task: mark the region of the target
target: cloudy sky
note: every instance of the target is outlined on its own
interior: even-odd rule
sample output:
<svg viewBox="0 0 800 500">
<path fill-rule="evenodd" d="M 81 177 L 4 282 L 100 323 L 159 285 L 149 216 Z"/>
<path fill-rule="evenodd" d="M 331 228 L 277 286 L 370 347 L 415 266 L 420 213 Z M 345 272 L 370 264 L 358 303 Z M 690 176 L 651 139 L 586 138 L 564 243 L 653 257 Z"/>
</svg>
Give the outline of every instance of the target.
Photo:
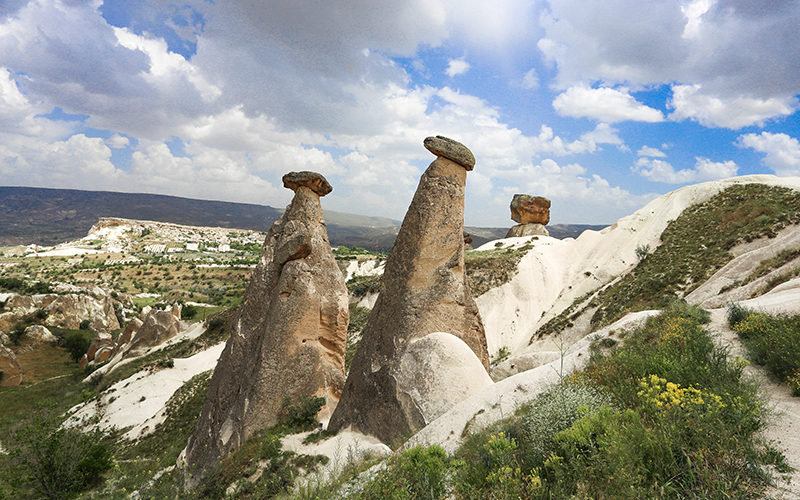
<svg viewBox="0 0 800 500">
<path fill-rule="evenodd" d="M 323 173 L 335 188 L 322 202 L 326 209 L 402 219 L 422 172 L 434 157 L 421 144 L 428 135 L 445 135 L 466 144 L 474 153 L 478 164 L 468 176 L 466 221 L 469 225 L 510 226 L 509 202 L 516 192 L 550 197 L 553 223 L 610 223 L 681 185 L 751 173 L 800 176 L 800 0 L 338 0 L 0 0 L 0 185 L 153 193 L 285 207 L 292 195 L 279 180 L 289 170 L 311 170 Z"/>
</svg>

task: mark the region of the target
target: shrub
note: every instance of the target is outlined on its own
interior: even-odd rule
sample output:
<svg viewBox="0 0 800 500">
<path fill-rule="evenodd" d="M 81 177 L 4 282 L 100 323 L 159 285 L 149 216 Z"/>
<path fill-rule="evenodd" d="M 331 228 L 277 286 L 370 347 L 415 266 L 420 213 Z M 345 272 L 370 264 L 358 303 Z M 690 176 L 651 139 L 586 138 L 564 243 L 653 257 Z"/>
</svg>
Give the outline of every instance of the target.
<svg viewBox="0 0 800 500">
<path fill-rule="evenodd" d="M 100 430 L 84 433 L 75 428 L 62 426 L 60 416 L 55 410 L 55 405 L 44 403 L 29 419 L 16 434 L 15 446 L 9 454 L 11 461 L 8 476 L 13 487 L 19 490 L 33 490 L 46 499 L 63 499 L 77 492 L 87 489 L 101 478 L 102 474 L 113 466 L 112 457 L 104 445 L 100 444 L 102 434 Z"/>
<path fill-rule="evenodd" d="M 402 499 L 421 500 L 433 500 L 445 498 L 447 490 L 446 484 L 447 460 L 446 454 L 441 447 L 435 445 L 427 448 L 419 446 L 412 448 L 399 455 L 392 457 L 389 461 L 386 468 L 380 472 L 374 480 L 366 484 L 362 492 L 361 498 L 365 500 L 398 500 Z"/>
<path fill-rule="evenodd" d="M 183 318 L 190 319 L 194 318 L 197 314 L 198 311 L 196 306 L 190 305 L 183 307 L 181 314 Z"/>
<path fill-rule="evenodd" d="M 794 395 L 799 394 L 798 383 L 798 374 L 800 374 L 800 315 L 791 316 L 785 315 L 771 315 L 764 313 L 751 311 L 738 305 L 733 305 L 728 308 L 728 321 L 732 329 L 737 332 L 747 350 L 750 357 L 755 363 L 763 365 L 776 377 L 790 386 Z"/>
<path fill-rule="evenodd" d="M 79 332 L 74 332 L 66 336 L 64 347 L 69 351 L 70 355 L 74 362 L 79 362 L 83 356 L 88 351 L 92 341 Z"/>
<path fill-rule="evenodd" d="M 92 322 L 88 319 L 85 319 L 80 322 L 79 327 L 80 330 L 89 330 L 91 323 Z"/>
<path fill-rule="evenodd" d="M 325 405 L 325 399 L 321 397 L 304 395 L 299 397 L 296 404 L 292 404 L 291 397 L 286 397 L 283 403 L 287 416 L 284 423 L 289 427 L 307 430 L 312 427 L 316 422 L 316 417 L 321 408 Z"/>
</svg>

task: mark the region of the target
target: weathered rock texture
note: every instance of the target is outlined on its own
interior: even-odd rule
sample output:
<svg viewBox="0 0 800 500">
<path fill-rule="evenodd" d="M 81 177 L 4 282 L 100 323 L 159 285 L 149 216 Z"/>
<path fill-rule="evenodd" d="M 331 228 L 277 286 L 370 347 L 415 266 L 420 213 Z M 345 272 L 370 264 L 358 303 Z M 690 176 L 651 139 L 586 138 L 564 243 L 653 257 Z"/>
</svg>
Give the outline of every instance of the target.
<svg viewBox="0 0 800 500">
<path fill-rule="evenodd" d="M 510 207 L 512 220 L 521 224 L 527 224 L 531 223 L 545 225 L 549 224 L 551 201 L 545 197 L 516 194 L 512 200 Z"/>
<path fill-rule="evenodd" d="M 465 184 L 467 172 L 465 167 L 440 155 L 423 175 L 386 264 L 382 289 L 363 334 L 362 342 L 352 364 L 341 400 L 330 421 L 329 428 L 336 431 L 349 427 L 390 444 L 424 427 L 430 417 L 414 388 L 406 386 L 398 380 L 403 359 L 413 342 L 435 332 L 446 332 L 459 338 L 469 347 L 487 371 L 489 362 L 485 334 L 476 304 L 470 293 L 465 274 L 463 225 Z M 470 384 L 471 380 L 458 380 L 463 384 Z"/>
<path fill-rule="evenodd" d="M 95 330 L 105 330 L 109 331 L 120 328 L 114 308 L 114 300 L 110 297 L 96 299 L 90 296 L 81 294 L 58 295 L 52 294 L 42 294 L 30 296 L 23 296 L 12 294 L 8 297 L 5 307 L 0 315 L 0 331 L 10 331 L 14 325 L 27 315 L 34 313 L 38 309 L 42 308 L 47 311 L 48 315 L 44 323 L 49 326 L 56 326 L 67 329 L 78 329 L 81 322 L 86 319 L 90 320 L 90 326 Z"/>
<path fill-rule="evenodd" d="M 57 342 L 58 338 L 53 335 L 50 330 L 45 327 L 41 325 L 31 325 L 25 330 L 24 335 L 25 338 L 32 340 L 36 342 Z"/>
<path fill-rule="evenodd" d="M 426 138 L 423 143 L 424 147 L 437 156 L 441 156 L 459 164 L 469 171 L 473 170 L 475 165 L 475 159 L 472 153 L 467 147 L 460 143 L 451 139 L 441 136 Z"/>
<path fill-rule="evenodd" d="M 253 432 L 275 424 L 284 413 L 284 399 L 290 396 L 295 403 L 300 397 L 314 395 L 325 398 L 326 404 L 319 417 L 326 419 L 339 399 L 345 381 L 344 362 L 347 326 L 349 318 L 348 295 L 344 280 L 331 251 L 318 194 L 305 184 L 285 183 L 296 191 L 293 201 L 267 234 L 259 263 L 246 292 L 244 302 L 231 324 L 231 335 L 216 367 L 204 406 L 186 450 L 187 486 L 190 490 L 230 452 L 238 449 Z M 324 185 L 328 182 L 320 177 L 313 185 Z"/>
<path fill-rule="evenodd" d="M 396 377 L 398 390 L 409 395 L 422 415 L 426 425 L 440 416 L 459 403 L 493 383 L 483 364 L 469 347 L 460 339 L 448 333 L 436 332 L 410 342 L 399 362 Z"/>
<path fill-rule="evenodd" d="M 544 236 L 549 236 L 549 232 L 544 225 L 538 224 L 519 224 L 509 229 L 505 237 L 508 238 L 512 237 L 535 236 L 539 235 Z"/>
<path fill-rule="evenodd" d="M 0 370 L 3 374 L 2 380 L 0 380 L 0 386 L 5 387 L 17 387 L 22 381 L 22 372 L 18 361 L 13 351 L 0 345 Z"/>
<path fill-rule="evenodd" d="M 544 226 L 548 224 L 550 219 L 550 213 L 551 201 L 543 197 L 520 194 L 516 194 L 512 200 L 510 207 L 512 220 L 520 224 L 511 228 L 505 237 L 515 237 L 541 235 L 549 236 L 549 232 Z"/>
<path fill-rule="evenodd" d="M 142 325 L 133 336 L 130 342 L 128 352 L 159 345 L 168 340 L 176 336 L 180 331 L 180 320 L 173 314 L 172 310 L 159 310 L 155 309 L 150 311 L 144 320 Z"/>
</svg>

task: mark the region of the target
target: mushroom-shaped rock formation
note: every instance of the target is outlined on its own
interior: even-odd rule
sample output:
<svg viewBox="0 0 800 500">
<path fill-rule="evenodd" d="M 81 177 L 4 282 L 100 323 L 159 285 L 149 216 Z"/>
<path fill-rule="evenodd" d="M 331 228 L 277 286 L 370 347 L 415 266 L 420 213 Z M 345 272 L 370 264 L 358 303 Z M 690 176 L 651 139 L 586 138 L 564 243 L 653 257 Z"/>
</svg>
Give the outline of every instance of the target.
<svg viewBox="0 0 800 500">
<path fill-rule="evenodd" d="M 544 226 L 548 224 L 550 219 L 550 213 L 551 201 L 544 197 L 521 194 L 516 194 L 513 198 L 510 207 L 512 220 L 519 223 L 508 231 L 506 237 L 512 237 L 542 235 L 549 236 L 549 233 Z"/>
<path fill-rule="evenodd" d="M 231 324 L 231 334 L 214 372 L 206 400 L 185 454 L 187 474 L 186 487 L 192 490 L 229 453 L 238 449 L 253 432 L 275 424 L 285 414 L 284 401 L 288 396 L 294 402 L 305 396 L 317 396 L 326 399 L 320 415 L 322 420 L 328 417 L 338 401 L 345 381 L 344 362 L 347 326 L 349 320 L 348 295 L 343 276 L 336 263 L 330 247 L 320 202 L 321 193 L 330 192 L 330 186 L 321 174 L 291 173 L 284 176 L 284 183 L 295 191 L 294 198 L 282 216 L 273 224 L 266 237 L 259 262 L 246 292 L 244 301 Z"/>
<path fill-rule="evenodd" d="M 391 444 L 421 429 L 444 408 L 430 404 L 426 398 L 435 396 L 435 391 L 422 390 L 408 373 L 409 360 L 415 357 L 410 352 L 416 341 L 436 332 L 443 332 L 455 336 L 472 351 L 476 362 L 488 371 L 489 358 L 483 325 L 467 282 L 464 263 L 464 193 L 467 171 L 465 166 L 440 154 L 423 175 L 386 264 L 383 279 L 383 287 L 362 334 L 362 341 L 353 361 L 341 399 L 329 423 L 329 429 L 336 431 L 349 427 Z M 430 373 L 428 379 L 442 384 L 441 373 Z M 464 387 L 478 381 L 459 377 L 457 382 Z M 423 364 L 433 370 L 446 370 L 431 363 Z M 470 151 L 465 147 L 456 143 L 458 150 Z M 433 141 L 434 137 L 425 140 L 426 148 Z M 448 367 L 447 372 L 453 374 L 459 371 Z"/>
</svg>

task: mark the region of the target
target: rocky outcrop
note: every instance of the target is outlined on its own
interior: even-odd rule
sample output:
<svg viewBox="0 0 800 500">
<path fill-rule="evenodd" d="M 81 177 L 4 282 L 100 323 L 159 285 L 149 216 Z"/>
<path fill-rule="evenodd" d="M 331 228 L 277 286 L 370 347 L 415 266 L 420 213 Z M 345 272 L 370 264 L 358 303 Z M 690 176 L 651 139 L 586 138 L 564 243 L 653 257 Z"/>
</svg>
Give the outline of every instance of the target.
<svg viewBox="0 0 800 500">
<path fill-rule="evenodd" d="M 143 324 L 142 320 L 138 318 L 133 318 L 127 325 L 117 341 L 117 345 L 121 346 L 130 342 L 136 332 L 140 329 Z"/>
<path fill-rule="evenodd" d="M 80 367 L 82 368 L 88 364 L 99 364 L 109 359 L 112 351 L 116 347 L 112 337 L 108 332 L 97 332 L 86 353 L 81 360 Z"/>
<path fill-rule="evenodd" d="M 22 371 L 19 363 L 13 351 L 0 345 L 0 370 L 3 374 L 2 378 L 0 381 L 0 386 L 5 387 L 17 387 L 22 381 Z"/>
<path fill-rule="evenodd" d="M 45 342 L 49 343 L 58 341 L 57 337 L 52 334 L 49 329 L 41 325 L 30 325 L 25 331 L 23 335 L 26 339 L 32 340 L 36 342 Z"/>
<path fill-rule="evenodd" d="M 14 294 L 9 296 L 0 316 L 0 331 L 10 331 L 16 323 L 20 321 L 26 316 L 34 313 L 39 309 L 43 309 L 49 314 L 43 322 L 48 326 L 55 326 L 67 329 L 78 329 L 81 322 L 88 319 L 92 329 L 109 331 L 121 328 L 114 308 L 115 300 L 107 296 L 99 300 L 91 296 L 83 294 L 69 294 L 65 295 L 47 294 L 24 296 Z"/>
<path fill-rule="evenodd" d="M 338 401 L 345 380 L 344 359 L 347 326 L 349 317 L 348 296 L 343 277 L 332 255 L 319 198 L 330 191 L 330 186 L 320 174 L 294 173 L 284 177 L 284 185 L 296 191 L 292 202 L 268 232 L 259 261 L 245 295 L 245 300 L 232 321 L 230 337 L 216 367 L 202 412 L 186 448 L 187 488 L 192 489 L 230 452 L 239 448 L 253 432 L 275 424 L 285 412 L 284 401 L 289 396 L 295 403 L 300 397 L 315 395 L 326 399 L 320 416 L 325 420 Z"/>
<path fill-rule="evenodd" d="M 400 359 L 396 374 L 397 387 L 398 391 L 407 395 L 421 415 L 426 425 L 433 421 L 454 406 L 493 383 L 484 366 L 472 350 L 462 340 L 451 334 L 442 332 L 435 332 L 419 339 L 411 341 Z"/>
<path fill-rule="evenodd" d="M 128 353 L 149 347 L 157 346 L 174 337 L 180 332 L 180 320 L 170 311 L 152 309 L 145 318 L 142 325 L 133 336 L 127 349 Z"/>
<path fill-rule="evenodd" d="M 516 194 L 512 200 L 510 207 L 512 220 L 519 224 L 511 228 L 505 237 L 515 237 L 540 235 L 549 236 L 549 233 L 544 226 L 548 224 L 550 219 L 550 213 L 551 201 L 544 197 L 521 194 Z"/>
<path fill-rule="evenodd" d="M 426 409 L 428 397 L 419 388 L 428 384 L 418 380 L 410 383 L 406 361 L 414 342 L 436 332 L 446 332 L 462 340 L 487 372 L 489 360 L 484 331 L 477 307 L 467 284 L 464 263 L 464 190 L 467 172 L 466 167 L 440 154 L 423 175 L 386 264 L 381 291 L 364 331 L 360 347 L 354 358 L 342 397 L 330 421 L 329 429 L 338 431 L 348 427 L 391 444 L 423 428 L 435 412 Z M 445 374 L 427 371 L 416 375 L 440 385 Z M 455 383 L 468 386 L 474 380 L 459 377 Z M 433 151 L 429 144 L 438 142 L 426 140 L 425 145 Z"/>
</svg>

